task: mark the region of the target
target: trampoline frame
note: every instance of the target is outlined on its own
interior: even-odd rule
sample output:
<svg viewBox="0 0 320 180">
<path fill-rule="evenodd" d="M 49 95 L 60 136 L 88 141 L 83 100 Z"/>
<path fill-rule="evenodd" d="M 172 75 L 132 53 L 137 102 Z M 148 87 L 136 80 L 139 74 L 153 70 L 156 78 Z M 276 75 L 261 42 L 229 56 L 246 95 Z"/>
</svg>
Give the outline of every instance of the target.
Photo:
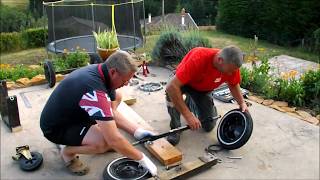
<svg viewBox="0 0 320 180">
<path fill-rule="evenodd" d="M 55 25 L 54 20 L 55 16 L 54 11 L 54 6 L 91 6 L 92 24 L 92 31 L 96 31 L 95 24 L 95 17 L 94 8 L 92 8 L 96 5 L 103 6 L 111 6 L 116 4 L 95 4 L 94 3 L 78 5 L 56 5 L 57 3 L 64 2 L 63 0 L 62 1 L 52 2 L 43 2 L 43 14 L 46 14 L 46 10 L 45 6 L 51 6 L 52 27 L 53 31 L 53 41 L 49 42 L 45 41 L 47 45 L 46 46 L 47 52 L 49 51 L 55 53 L 55 54 L 59 54 L 64 52 L 64 48 L 62 49 L 57 49 L 57 44 L 68 41 L 72 41 L 73 39 L 86 38 L 91 39 L 91 36 L 92 36 L 93 40 L 94 40 L 92 49 L 93 51 L 85 51 L 89 54 L 93 54 L 98 52 L 96 52 L 97 47 L 96 45 L 96 41 L 93 36 L 93 35 L 74 36 L 56 40 L 55 33 Z M 145 46 L 144 45 L 144 39 L 145 41 L 144 35 L 146 31 L 146 26 L 144 26 L 142 37 L 137 36 L 135 24 L 134 20 L 135 18 L 134 5 L 132 4 L 142 2 L 144 25 L 145 23 L 145 11 L 144 0 L 133 0 L 131 1 L 117 4 L 118 5 L 129 4 L 131 3 L 132 10 L 133 26 L 133 36 L 127 35 L 122 35 L 117 33 L 120 49 L 127 51 L 132 49 L 135 51 L 137 47 Z M 133 41 L 133 45 L 127 47 L 123 47 L 120 42 L 121 37 L 122 38 L 132 38 L 134 42 Z M 68 1 L 68 3 L 73 2 L 80 2 L 78 1 Z M 73 52 L 69 49 L 68 50 L 69 52 Z M 82 45 L 80 44 L 76 44 L 80 46 Z M 46 28 L 45 26 L 44 24 L 44 28 Z M 69 47 L 64 47 L 67 48 Z"/>
</svg>

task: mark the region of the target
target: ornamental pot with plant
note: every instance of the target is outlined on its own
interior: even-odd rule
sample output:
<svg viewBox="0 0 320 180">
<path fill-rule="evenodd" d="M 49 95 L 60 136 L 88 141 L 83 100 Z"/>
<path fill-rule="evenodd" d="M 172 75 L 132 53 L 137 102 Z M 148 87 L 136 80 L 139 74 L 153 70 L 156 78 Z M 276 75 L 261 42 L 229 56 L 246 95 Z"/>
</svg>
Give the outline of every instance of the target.
<svg viewBox="0 0 320 180">
<path fill-rule="evenodd" d="M 98 32 L 93 32 L 93 34 L 97 43 L 97 50 L 100 56 L 104 61 L 113 53 L 117 50 L 119 49 L 119 45 L 116 32 L 115 30 L 109 31 L 105 30 L 101 32 L 99 27 L 99 29 Z"/>
</svg>

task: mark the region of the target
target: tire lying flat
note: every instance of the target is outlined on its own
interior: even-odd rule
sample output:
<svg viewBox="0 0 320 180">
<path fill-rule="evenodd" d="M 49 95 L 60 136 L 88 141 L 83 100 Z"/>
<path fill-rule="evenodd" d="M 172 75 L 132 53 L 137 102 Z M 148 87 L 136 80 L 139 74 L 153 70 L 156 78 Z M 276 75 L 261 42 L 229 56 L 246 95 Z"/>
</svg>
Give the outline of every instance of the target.
<svg viewBox="0 0 320 180">
<path fill-rule="evenodd" d="M 252 118 L 249 112 L 243 112 L 242 113 L 240 109 L 235 109 L 228 112 L 224 115 L 220 121 L 218 126 L 217 133 L 218 140 L 221 146 L 225 149 L 231 150 L 240 148 L 241 147 L 246 144 L 250 137 L 252 133 L 253 127 L 253 123 Z"/>
<path fill-rule="evenodd" d="M 139 165 L 139 163 L 131 159 L 125 157 L 121 157 L 121 158 L 116 159 L 109 163 L 106 167 L 103 172 L 103 179 L 106 180 L 142 180 L 150 178 L 151 176 L 147 169 L 146 169 Z"/>
</svg>

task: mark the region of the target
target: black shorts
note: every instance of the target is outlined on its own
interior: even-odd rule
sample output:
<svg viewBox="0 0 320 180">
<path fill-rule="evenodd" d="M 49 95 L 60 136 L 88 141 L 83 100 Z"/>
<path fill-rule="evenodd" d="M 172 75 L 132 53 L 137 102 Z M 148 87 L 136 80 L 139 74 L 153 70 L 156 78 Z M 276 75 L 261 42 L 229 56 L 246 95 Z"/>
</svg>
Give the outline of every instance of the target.
<svg viewBox="0 0 320 180">
<path fill-rule="evenodd" d="M 45 133 L 44 136 L 50 141 L 56 144 L 66 145 L 71 146 L 81 146 L 82 144 L 83 139 L 89 129 L 92 125 L 96 124 L 95 122 L 89 123 L 85 122 L 81 122 L 81 123 L 62 127 L 53 129 L 49 133 Z"/>
</svg>

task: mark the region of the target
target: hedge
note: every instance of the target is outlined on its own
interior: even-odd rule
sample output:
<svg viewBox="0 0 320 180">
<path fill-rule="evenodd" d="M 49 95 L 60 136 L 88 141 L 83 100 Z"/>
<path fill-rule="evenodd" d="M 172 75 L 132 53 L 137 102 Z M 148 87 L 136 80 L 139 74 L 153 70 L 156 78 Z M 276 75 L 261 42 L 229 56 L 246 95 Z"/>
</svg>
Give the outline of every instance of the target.
<svg viewBox="0 0 320 180">
<path fill-rule="evenodd" d="M 1 33 L 0 36 L 1 53 L 6 52 L 11 52 L 20 50 L 25 49 L 39 47 L 44 47 L 45 45 L 45 39 L 47 39 L 48 31 L 49 30 L 41 28 L 38 28 L 34 29 L 28 29 L 19 33 L 15 32 L 9 33 Z"/>
<path fill-rule="evenodd" d="M 320 5 L 319 0 L 307 0 L 295 1 L 285 0 L 281 1 L 275 0 L 264 1 L 240 0 L 236 0 L 232 1 L 228 0 L 219 0 L 218 9 L 218 13 L 216 21 L 216 25 L 217 29 L 228 33 L 252 38 L 255 34 L 260 38 L 276 44 L 283 45 L 295 46 L 300 44 L 302 39 L 314 41 L 313 32 L 320 27 Z"/>
</svg>

